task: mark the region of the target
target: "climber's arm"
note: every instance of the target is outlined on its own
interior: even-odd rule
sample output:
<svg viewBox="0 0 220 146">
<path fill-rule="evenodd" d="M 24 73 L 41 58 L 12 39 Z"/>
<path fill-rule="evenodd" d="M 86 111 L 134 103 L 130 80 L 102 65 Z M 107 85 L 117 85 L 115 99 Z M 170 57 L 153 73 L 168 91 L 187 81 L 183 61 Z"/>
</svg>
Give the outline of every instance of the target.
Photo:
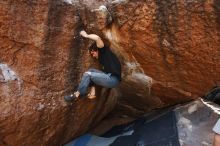
<svg viewBox="0 0 220 146">
<path fill-rule="evenodd" d="M 214 137 L 213 146 L 219 146 L 220 144 L 220 135 L 216 133 L 215 133 Z"/>
<path fill-rule="evenodd" d="M 86 38 L 88 38 L 95 41 L 98 48 L 103 48 L 104 47 L 104 43 L 100 37 L 98 35 L 94 34 L 87 34 L 84 30 L 80 32 L 80 35 Z"/>
</svg>

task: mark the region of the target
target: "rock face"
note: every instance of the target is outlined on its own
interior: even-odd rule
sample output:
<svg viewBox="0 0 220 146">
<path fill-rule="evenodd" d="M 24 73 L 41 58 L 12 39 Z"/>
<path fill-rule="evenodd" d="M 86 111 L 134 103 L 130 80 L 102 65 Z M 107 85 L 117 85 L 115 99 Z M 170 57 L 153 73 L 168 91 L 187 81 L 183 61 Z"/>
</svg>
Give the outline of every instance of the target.
<svg viewBox="0 0 220 146">
<path fill-rule="evenodd" d="M 174 0 L 162 1 L 133 1 L 117 3 L 110 6 L 109 10 L 114 20 L 114 25 L 111 29 L 114 47 L 120 51 L 125 61 L 125 68 L 127 68 L 125 75 L 126 85 L 123 91 L 128 94 L 127 97 L 141 96 L 146 102 L 141 102 L 148 104 L 148 107 L 162 106 L 176 102 L 198 97 L 203 95 L 214 86 L 219 84 L 220 80 L 219 73 L 220 73 L 219 24 L 219 2 L 215 1 L 172 1 Z M 146 97 L 146 92 L 141 92 L 148 90 L 147 85 L 149 76 L 153 80 L 151 96 Z M 134 87 L 138 91 L 133 92 L 131 89 L 126 92 L 131 81 L 137 82 Z M 152 95 L 156 96 L 152 100 Z"/>
<path fill-rule="evenodd" d="M 213 146 L 213 141 L 214 133 L 212 130 L 214 126 L 218 120 L 218 114 L 213 111 L 212 108 L 207 107 L 201 100 L 197 100 L 186 104 L 187 105 L 177 107 L 175 110 L 177 122 L 179 141 L 181 146 L 192 146 L 190 145 L 201 146 L 205 145 L 208 146 Z M 212 105 L 216 108 L 217 106 Z"/>
<path fill-rule="evenodd" d="M 114 90 L 97 89 L 97 94 L 98 98 L 94 100 L 84 99 L 72 104 L 66 104 L 63 100 L 63 96 L 70 93 L 76 85 L 81 75 L 90 65 L 90 59 L 87 53 L 83 40 L 78 37 L 78 31 L 81 27 L 80 18 L 77 13 L 76 7 L 61 1 L 56 1 L 8 1 L 0 2 L 0 21 L 1 27 L 0 34 L 1 38 L 0 53 L 1 58 L 0 71 L 1 82 L 0 83 L 0 145 L 23 146 L 31 145 L 40 146 L 50 146 L 61 145 L 73 138 L 83 133 L 93 126 L 105 116 L 108 112 L 112 110 L 117 100 L 117 92 Z"/>
<path fill-rule="evenodd" d="M 81 141 L 87 137 L 86 145 L 103 146 L 111 146 L 124 145 L 128 146 L 143 145 L 150 145 L 149 142 L 153 143 L 152 145 L 163 146 L 161 145 L 186 146 L 213 146 L 213 139 L 214 135 L 213 128 L 219 118 L 218 111 L 213 109 L 220 108 L 216 105 L 199 99 L 183 105 L 179 105 L 155 111 L 149 112 L 145 115 L 139 118 L 132 122 L 120 126 L 116 126 L 103 134 L 98 135 L 95 133 L 88 133 L 80 137 L 75 139 L 69 143 L 63 146 L 73 146 Z M 162 140 L 168 144 L 162 144 L 158 142 Z M 165 135 L 161 134 L 165 132 Z"/>
<path fill-rule="evenodd" d="M 196 98 L 204 94 L 214 86 L 220 83 L 220 49 L 219 18 L 220 4 L 217 0 L 209 1 L 176 1 L 172 0 L 164 1 L 133 1 L 119 0 L 115 1 L 103 0 L 51 0 L 37 1 L 25 0 L 19 1 L 8 0 L 0 2 L 0 102 L 0 145 L 45 145 L 49 146 L 60 145 L 83 133 L 96 124 L 110 111 L 114 108 L 118 95 L 117 91 L 97 88 L 97 96 L 96 100 L 83 99 L 76 103 L 66 104 L 63 100 L 63 96 L 71 92 L 78 83 L 83 72 L 95 64 L 90 58 L 87 49 L 91 44 L 91 42 L 79 36 L 79 31 L 84 28 L 90 33 L 96 33 L 110 41 L 111 47 L 120 59 L 123 67 L 123 80 L 119 89 L 121 97 L 120 102 L 133 108 L 144 111 L 166 106 Z"/>
</svg>

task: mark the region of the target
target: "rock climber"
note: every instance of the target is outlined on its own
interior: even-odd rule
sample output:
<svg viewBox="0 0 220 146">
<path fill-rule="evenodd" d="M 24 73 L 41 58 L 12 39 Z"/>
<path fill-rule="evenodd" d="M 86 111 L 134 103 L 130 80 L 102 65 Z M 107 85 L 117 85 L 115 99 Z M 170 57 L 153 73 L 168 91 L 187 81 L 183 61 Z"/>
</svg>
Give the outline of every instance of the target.
<svg viewBox="0 0 220 146">
<path fill-rule="evenodd" d="M 81 97 L 85 96 L 89 87 L 91 83 L 97 85 L 108 88 L 113 88 L 120 84 L 121 78 L 121 65 L 119 60 L 116 55 L 112 52 L 107 44 L 104 44 L 104 42 L 98 35 L 94 34 L 86 34 L 88 33 L 84 30 L 80 32 L 80 35 L 85 38 L 91 39 L 91 40 L 95 41 L 92 46 L 92 47 L 89 48 L 89 51 L 92 57 L 98 60 L 99 63 L 103 66 L 103 70 L 91 69 L 90 69 L 85 72 L 84 73 L 76 91 L 72 94 L 64 96 L 65 101 L 70 101 L 78 99 Z M 93 93 L 89 96 L 95 96 L 94 90 Z"/>
</svg>

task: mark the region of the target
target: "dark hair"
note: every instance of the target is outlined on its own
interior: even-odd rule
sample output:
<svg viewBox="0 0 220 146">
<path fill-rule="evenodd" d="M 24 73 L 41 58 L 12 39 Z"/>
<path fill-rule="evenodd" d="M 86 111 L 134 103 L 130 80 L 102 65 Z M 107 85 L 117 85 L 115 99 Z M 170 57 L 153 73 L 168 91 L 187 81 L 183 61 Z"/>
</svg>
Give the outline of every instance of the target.
<svg viewBox="0 0 220 146">
<path fill-rule="evenodd" d="M 97 34 L 100 38 L 101 38 L 105 46 L 106 47 L 110 47 L 110 41 L 100 32 L 97 31 L 93 33 Z M 89 51 L 91 54 L 91 51 L 98 51 L 98 48 L 95 41 L 94 41 L 90 47 L 89 46 Z"/>
<path fill-rule="evenodd" d="M 89 51 L 91 54 L 91 51 L 98 51 L 98 49 L 95 41 L 94 43 L 91 43 L 93 44 L 89 47 Z"/>
</svg>

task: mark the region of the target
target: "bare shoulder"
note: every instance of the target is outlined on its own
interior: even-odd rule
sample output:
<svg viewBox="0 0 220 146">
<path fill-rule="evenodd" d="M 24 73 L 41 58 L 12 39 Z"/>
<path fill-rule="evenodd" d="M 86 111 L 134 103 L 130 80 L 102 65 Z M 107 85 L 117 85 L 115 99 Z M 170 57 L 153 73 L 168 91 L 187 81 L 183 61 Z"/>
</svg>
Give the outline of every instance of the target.
<svg viewBox="0 0 220 146">
<path fill-rule="evenodd" d="M 104 47 L 104 43 L 102 39 L 99 37 L 96 42 L 97 47 L 99 48 L 103 48 Z"/>
</svg>

